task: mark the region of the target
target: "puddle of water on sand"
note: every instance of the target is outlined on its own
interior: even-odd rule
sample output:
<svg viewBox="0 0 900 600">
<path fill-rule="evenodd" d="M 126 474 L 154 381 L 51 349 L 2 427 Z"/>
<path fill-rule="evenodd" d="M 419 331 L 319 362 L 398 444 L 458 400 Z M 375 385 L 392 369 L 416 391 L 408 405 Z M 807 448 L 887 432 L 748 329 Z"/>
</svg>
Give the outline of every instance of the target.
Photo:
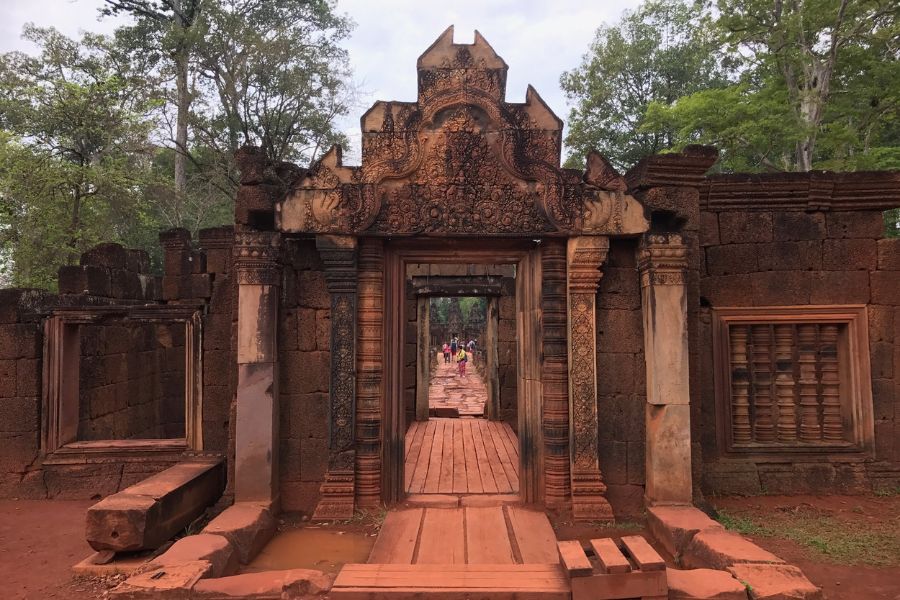
<svg viewBox="0 0 900 600">
<path fill-rule="evenodd" d="M 300 568 L 314 569 L 329 573 L 337 573 L 344 563 L 365 563 L 376 538 L 357 532 L 340 531 L 334 528 L 316 528 L 312 527 L 279 531 L 254 560 L 244 568 L 244 572 L 253 572 L 271 570 L 282 570 Z"/>
</svg>

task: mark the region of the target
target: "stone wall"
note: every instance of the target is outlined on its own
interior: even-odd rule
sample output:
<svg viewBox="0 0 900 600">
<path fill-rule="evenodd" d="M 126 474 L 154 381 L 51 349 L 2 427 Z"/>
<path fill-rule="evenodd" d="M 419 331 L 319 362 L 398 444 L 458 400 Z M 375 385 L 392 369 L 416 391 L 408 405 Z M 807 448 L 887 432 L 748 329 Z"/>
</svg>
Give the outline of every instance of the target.
<svg viewBox="0 0 900 600">
<path fill-rule="evenodd" d="M 282 506 L 286 510 L 312 512 L 318 498 L 319 487 L 324 477 L 328 458 L 328 435 L 330 368 L 330 300 L 321 259 L 313 240 L 285 239 L 282 295 L 278 334 L 280 417 L 280 479 Z"/>
<path fill-rule="evenodd" d="M 643 509 L 645 428 L 644 415 L 646 393 L 640 285 L 636 264 L 637 240 L 612 240 L 607 264 L 603 268 L 597 298 L 597 381 L 600 467 L 603 478 L 608 487 L 607 496 L 617 516 L 636 515 Z"/>
<path fill-rule="evenodd" d="M 700 389 L 693 392 L 702 410 L 700 438 L 704 460 L 703 473 L 704 491 L 715 494 L 750 493 L 866 492 L 875 489 L 895 489 L 900 483 L 900 360 L 900 239 L 885 239 L 882 211 L 874 207 L 867 210 L 801 210 L 773 206 L 760 210 L 741 196 L 756 192 L 734 189 L 731 208 L 709 200 L 701 215 L 701 290 Z M 713 371 L 712 307 L 838 305 L 867 304 L 869 346 L 872 374 L 871 385 L 874 408 L 874 443 L 872 452 L 843 454 L 828 452 L 784 455 L 781 459 L 727 456 L 716 439 L 716 398 Z M 772 178 L 771 197 L 786 198 L 785 182 L 803 182 L 802 176 Z M 720 197 L 738 177 L 720 182 Z M 793 193 L 813 195 L 808 180 L 805 188 Z M 767 180 L 763 178 L 756 184 L 765 192 Z M 856 191 L 857 203 L 865 200 L 862 191 Z"/>
<path fill-rule="evenodd" d="M 142 323 L 114 320 L 110 322 L 80 325 L 81 353 L 79 375 L 79 412 L 78 441 L 174 438 L 183 438 L 185 434 L 185 330 L 184 324 Z"/>
</svg>

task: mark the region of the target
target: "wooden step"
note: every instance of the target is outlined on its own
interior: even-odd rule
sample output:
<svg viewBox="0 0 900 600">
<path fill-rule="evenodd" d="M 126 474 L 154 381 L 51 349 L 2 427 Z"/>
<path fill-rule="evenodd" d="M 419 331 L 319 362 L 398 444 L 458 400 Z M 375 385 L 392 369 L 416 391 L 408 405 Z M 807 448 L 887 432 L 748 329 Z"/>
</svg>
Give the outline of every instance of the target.
<svg viewBox="0 0 900 600">
<path fill-rule="evenodd" d="M 568 579 L 559 564 L 451 564 L 425 565 L 347 564 L 340 570 L 328 597 L 343 600 L 409 599 L 426 597 L 444 600 L 460 600 L 470 598 L 489 598 L 493 600 L 567 600 L 572 596 Z"/>
</svg>

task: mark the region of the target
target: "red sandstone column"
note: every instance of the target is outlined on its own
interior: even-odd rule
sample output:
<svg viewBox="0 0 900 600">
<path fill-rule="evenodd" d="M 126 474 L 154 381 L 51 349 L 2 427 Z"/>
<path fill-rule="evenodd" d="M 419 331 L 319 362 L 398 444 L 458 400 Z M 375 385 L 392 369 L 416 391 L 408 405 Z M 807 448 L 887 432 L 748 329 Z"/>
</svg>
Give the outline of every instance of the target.
<svg viewBox="0 0 900 600">
<path fill-rule="evenodd" d="M 238 372 L 235 445 L 235 501 L 242 502 L 278 503 L 278 415 L 277 324 L 280 281 L 279 255 L 280 239 L 278 232 L 239 232 L 235 234 L 234 263 L 238 286 L 238 329 L 237 352 Z"/>
<path fill-rule="evenodd" d="M 606 487 L 602 480 L 599 462 L 596 355 L 596 298 L 599 282 L 602 276 L 600 269 L 608 256 L 609 239 L 601 236 L 581 236 L 569 239 L 567 251 L 568 325 L 569 355 L 569 396 L 571 420 L 571 482 L 573 514 L 577 520 L 613 520 L 612 508 L 605 497 Z"/>
<path fill-rule="evenodd" d="M 647 389 L 646 420 L 646 481 L 645 498 L 648 505 L 671 504 L 691 504 L 692 497 L 690 407 L 686 274 L 687 266 L 687 248 L 678 234 L 648 234 L 643 237 L 638 266 L 641 274 L 643 320 Z"/>
</svg>

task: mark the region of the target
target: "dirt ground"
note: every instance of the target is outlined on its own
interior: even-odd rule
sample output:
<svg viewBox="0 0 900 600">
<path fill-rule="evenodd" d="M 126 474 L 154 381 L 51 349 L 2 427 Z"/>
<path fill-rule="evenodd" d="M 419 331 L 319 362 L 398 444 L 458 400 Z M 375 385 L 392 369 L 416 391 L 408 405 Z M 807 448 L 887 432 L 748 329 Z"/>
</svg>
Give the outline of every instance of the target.
<svg viewBox="0 0 900 600">
<path fill-rule="evenodd" d="M 70 568 L 93 552 L 84 539 L 85 510 L 96 501 L 46 501 L 0 500 L 0 597 L 7 599 L 43 600 L 56 598 L 70 600 L 95 600 L 104 597 L 104 593 L 113 582 L 94 578 L 75 577 Z"/>
<path fill-rule="evenodd" d="M 900 495 L 886 497 L 868 496 L 767 496 L 738 498 L 734 497 L 710 499 L 715 508 L 738 524 L 737 529 L 757 544 L 801 568 L 810 580 L 823 589 L 828 600 L 900 600 Z"/>
</svg>

